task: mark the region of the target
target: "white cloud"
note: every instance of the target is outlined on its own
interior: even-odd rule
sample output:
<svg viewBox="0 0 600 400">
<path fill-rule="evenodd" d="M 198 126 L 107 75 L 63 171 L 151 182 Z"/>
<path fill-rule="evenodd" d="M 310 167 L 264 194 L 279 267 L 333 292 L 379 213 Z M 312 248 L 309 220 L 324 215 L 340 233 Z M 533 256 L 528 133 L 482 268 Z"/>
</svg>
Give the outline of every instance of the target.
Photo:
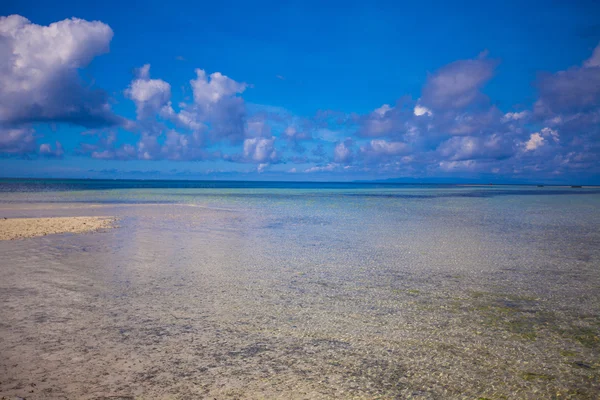
<svg viewBox="0 0 600 400">
<path fill-rule="evenodd" d="M 360 133 L 362 136 L 373 137 L 378 137 L 392 134 L 398 127 L 397 123 L 396 125 L 398 110 L 385 104 L 384 105 L 370 113 L 362 119 L 361 124 Z"/>
<path fill-rule="evenodd" d="M 273 146 L 275 138 L 252 138 L 244 140 L 243 151 L 244 157 L 249 160 L 260 163 L 265 163 L 269 161 L 275 161 L 277 158 L 277 153 Z"/>
<path fill-rule="evenodd" d="M 401 153 L 406 151 L 408 147 L 405 143 L 399 142 L 390 142 L 383 140 L 371 140 L 370 144 L 373 151 L 380 153 L 388 154 L 393 155 Z"/>
<path fill-rule="evenodd" d="M 101 91 L 92 89 L 82 82 L 78 74 L 78 69 L 85 67 L 98 55 L 108 52 L 113 33 L 109 25 L 96 21 L 91 22 L 75 18 L 67 19 L 44 26 L 36 25 L 20 15 L 12 15 L 7 17 L 0 17 L 0 75 L 0 121 L 16 123 L 45 121 L 68 122 L 91 127 L 109 125 L 119 123 L 121 119 L 111 113 L 106 94 Z"/>
<path fill-rule="evenodd" d="M 40 145 L 38 153 L 43 156 L 50 157 L 62 157 L 64 153 L 64 151 L 62 145 L 57 141 L 56 140 L 54 150 L 51 145 L 46 143 Z"/>
<path fill-rule="evenodd" d="M 190 81 L 193 92 L 194 100 L 197 104 L 204 105 L 214 104 L 220 101 L 221 99 L 233 96 L 243 93 L 248 86 L 247 84 L 238 82 L 218 72 L 212 73 L 208 78 L 205 71 L 201 69 L 196 69 L 197 78 Z"/>
<path fill-rule="evenodd" d="M 327 172 L 334 171 L 338 166 L 337 164 L 331 163 L 325 166 L 317 166 L 311 167 L 307 169 L 304 171 L 305 173 L 322 172 Z"/>
<path fill-rule="evenodd" d="M 64 153 L 63 147 L 60 142 L 56 141 L 53 147 L 50 143 L 37 144 L 35 131 L 31 127 L 9 128 L 0 128 L 0 154 L 16 156 L 33 155 L 37 155 L 47 157 L 62 157 Z"/>
<path fill-rule="evenodd" d="M 200 160 L 210 158 L 208 154 L 203 150 L 204 138 L 202 134 L 198 132 L 193 132 L 190 134 L 183 134 L 173 130 L 169 130 L 166 135 L 166 138 L 160 149 L 161 157 L 173 160 Z"/>
<path fill-rule="evenodd" d="M 298 130 L 296 127 L 292 126 L 288 126 L 284 131 L 283 133 L 285 138 L 286 138 L 291 141 L 297 141 L 308 140 L 312 139 L 312 137 L 310 133 L 305 131 Z"/>
<path fill-rule="evenodd" d="M 466 171 L 471 171 L 475 169 L 478 165 L 476 161 L 472 160 L 463 160 L 461 161 L 441 161 L 439 164 L 440 169 L 447 172 Z"/>
<path fill-rule="evenodd" d="M 529 112 L 527 111 L 524 111 L 520 112 L 512 112 L 506 113 L 503 117 L 503 121 L 507 122 L 508 121 L 516 121 L 524 119 L 529 116 Z"/>
<path fill-rule="evenodd" d="M 402 142 L 391 142 L 384 140 L 379 139 L 375 139 L 370 141 L 368 145 L 361 147 L 361 151 L 370 155 L 377 156 L 390 156 L 402 154 L 407 152 L 409 148 L 407 144 Z"/>
<path fill-rule="evenodd" d="M 460 109 L 486 97 L 479 91 L 483 86 L 493 75 L 496 62 L 485 58 L 477 58 L 479 59 L 462 60 L 454 62 L 443 67 L 429 76 L 422 92 L 422 104 L 433 110 L 442 109 Z"/>
<path fill-rule="evenodd" d="M 269 165 L 269 163 L 262 163 L 257 166 L 257 172 L 260 173 L 264 172 L 264 171 Z"/>
<path fill-rule="evenodd" d="M 380 116 L 384 116 L 387 112 L 393 109 L 393 107 L 391 107 L 387 104 L 385 104 L 380 107 L 374 110 L 374 114 L 375 113 Z"/>
<path fill-rule="evenodd" d="M 413 111 L 415 116 L 424 116 L 422 115 L 432 116 L 432 111 L 426 107 L 425 107 L 418 104 L 414 107 L 414 111 Z"/>
<path fill-rule="evenodd" d="M 590 58 L 585 61 L 581 67 L 576 66 L 554 73 L 539 73 L 537 84 L 539 96 L 533 107 L 535 114 L 549 119 L 558 115 L 575 115 L 579 113 L 596 112 L 600 105 L 600 45 L 598 45 Z"/>
<path fill-rule="evenodd" d="M 34 133 L 33 129 L 29 128 L 24 128 L 2 129 L 0 126 L 0 153 L 11 154 L 22 154 L 34 152 L 36 148 Z"/>
<path fill-rule="evenodd" d="M 188 110 L 185 104 L 183 104 L 183 108 L 177 114 L 172 107 L 171 102 L 170 102 L 160 110 L 160 116 L 169 120 L 176 124 L 177 126 L 197 132 L 203 131 L 207 129 L 207 126 L 200 120 L 198 116 L 193 110 L 194 109 Z"/>
<path fill-rule="evenodd" d="M 529 138 L 529 140 L 524 143 L 525 147 L 525 151 L 533 151 L 547 144 L 549 138 L 555 143 L 560 143 L 560 137 L 558 131 L 547 127 L 545 127 L 538 132 L 532 133 Z"/>
<path fill-rule="evenodd" d="M 559 143 L 560 141 L 560 137 L 558 131 L 547 127 L 545 127 L 539 132 L 545 137 L 553 138 L 552 139 L 555 143 Z"/>
<path fill-rule="evenodd" d="M 499 134 L 493 134 L 485 136 L 456 136 L 449 139 L 439 145 L 437 149 L 438 155 L 449 161 L 460 161 L 478 159 L 500 160 L 505 159 L 514 153 L 514 141 Z"/>
<path fill-rule="evenodd" d="M 334 149 L 334 158 L 335 162 L 341 163 L 345 163 L 351 161 L 352 157 L 352 151 L 350 147 L 351 142 L 348 140 L 337 144 Z"/>
<path fill-rule="evenodd" d="M 536 133 L 531 134 L 529 140 L 525 143 L 525 147 L 526 151 L 532 151 L 544 145 L 545 140 L 544 139 L 540 133 L 536 132 Z"/>
<path fill-rule="evenodd" d="M 244 138 L 246 133 L 245 129 L 246 109 L 243 99 L 238 95 L 244 92 L 249 85 L 234 80 L 218 72 L 213 73 L 208 76 L 204 70 L 196 69 L 197 78 L 190 81 L 193 92 L 195 110 L 201 120 L 206 121 L 211 125 L 210 133 L 213 141 L 228 140 L 232 143 L 240 143 Z"/>
<path fill-rule="evenodd" d="M 125 95 L 135 102 L 138 119 L 151 117 L 155 117 L 159 111 L 168 106 L 164 113 L 168 114 L 172 114 L 172 109 L 169 102 L 171 97 L 171 87 L 169 83 L 159 79 L 150 79 L 149 71 L 151 66 L 148 63 L 138 70 L 138 77 L 130 84 L 129 88 L 125 90 Z"/>
</svg>

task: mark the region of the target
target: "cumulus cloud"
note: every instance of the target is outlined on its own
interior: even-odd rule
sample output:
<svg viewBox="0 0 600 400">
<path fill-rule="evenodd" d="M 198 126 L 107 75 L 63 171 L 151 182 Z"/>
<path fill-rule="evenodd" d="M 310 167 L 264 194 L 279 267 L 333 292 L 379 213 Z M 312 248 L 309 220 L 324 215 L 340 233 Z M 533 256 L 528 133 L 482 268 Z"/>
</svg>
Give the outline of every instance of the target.
<svg viewBox="0 0 600 400">
<path fill-rule="evenodd" d="M 463 136 L 453 137 L 446 141 L 440 144 L 437 150 L 438 154 L 445 159 L 451 161 L 460 161 L 482 159 L 491 159 L 498 160 L 510 157 L 514 152 L 514 143 L 510 140 L 503 139 L 501 135 L 495 134 L 483 137 Z"/>
<path fill-rule="evenodd" d="M 385 104 L 380 107 L 374 110 L 374 113 L 380 116 L 385 116 L 386 113 L 393 109 L 393 107 L 391 107 L 387 104 Z"/>
<path fill-rule="evenodd" d="M 132 160 L 161 160 L 186 161 L 195 161 L 215 159 L 219 157 L 219 152 L 210 152 L 205 149 L 203 135 L 197 132 L 183 133 L 170 129 L 165 132 L 154 133 L 142 132 L 137 142 L 133 144 L 127 144 L 118 145 L 114 131 L 107 134 L 98 134 L 98 140 L 94 143 L 82 143 L 76 152 L 81 155 L 89 155 L 93 158 L 99 159 Z"/>
<path fill-rule="evenodd" d="M 198 132 L 193 132 L 189 134 L 180 133 L 174 130 L 170 130 L 166 133 L 166 137 L 160 149 L 161 157 L 172 160 L 184 160 L 188 161 L 199 160 L 205 160 L 214 158 L 216 155 L 212 153 L 208 152 L 204 149 L 204 136 Z"/>
<path fill-rule="evenodd" d="M 0 153 L 18 155 L 35 152 L 36 148 L 36 141 L 33 129 L 29 128 L 12 128 L 2 129 L 0 126 Z"/>
<path fill-rule="evenodd" d="M 588 112 L 600 107 L 600 45 L 598 45 L 594 51 L 592 57 L 585 61 L 581 67 L 572 67 L 567 70 L 558 72 L 553 74 L 545 73 L 540 75 L 537 82 L 537 86 L 539 93 L 539 98 L 534 107 L 536 114 L 546 116 L 553 114 L 566 114 L 584 112 Z"/>
<path fill-rule="evenodd" d="M 393 109 L 386 104 L 385 104 L 362 119 L 359 132 L 362 136 L 371 137 L 379 137 L 393 134 L 399 128 L 398 119 Z"/>
<path fill-rule="evenodd" d="M 501 112 L 495 106 L 482 111 L 478 111 L 454 113 L 447 115 L 448 118 L 441 118 L 435 121 L 437 124 L 436 129 L 446 132 L 452 135 L 467 135 L 491 133 L 499 129 L 503 121 Z"/>
<path fill-rule="evenodd" d="M 362 156 L 371 161 L 380 162 L 386 159 L 408 153 L 411 149 L 406 143 L 400 142 L 393 142 L 380 139 L 374 139 L 367 143 L 367 144 L 360 147 L 360 151 Z"/>
<path fill-rule="evenodd" d="M 247 88 L 247 84 L 237 82 L 218 72 L 208 75 L 202 69 L 196 69 L 196 78 L 190 81 L 193 94 L 193 102 L 180 102 L 176 111 L 171 100 L 171 85 L 163 79 L 150 78 L 150 65 L 146 64 L 137 70 L 134 78 L 124 93 L 125 97 L 133 101 L 136 106 L 137 122 L 128 125 L 128 130 L 138 134 L 139 138 L 135 144 L 116 145 L 114 139 L 101 138 L 95 143 L 84 143 L 78 149 L 79 154 L 89 154 L 95 158 L 128 160 L 132 159 L 151 160 L 201 160 L 221 158 L 233 161 L 245 161 L 260 162 L 262 158 L 261 153 L 273 141 L 257 142 L 253 154 L 248 156 L 224 155 L 218 150 L 208 150 L 210 146 L 227 139 L 231 144 L 238 144 L 247 137 L 271 137 L 269 125 L 260 118 L 247 119 L 244 101 L 239 95 Z M 250 146 L 250 142 L 243 144 Z"/>
<path fill-rule="evenodd" d="M 122 119 L 111 112 L 106 93 L 100 90 L 91 89 L 88 84 L 84 84 L 79 76 L 78 71 L 88 65 L 95 57 L 108 51 L 113 32 L 109 26 L 101 22 L 95 21 L 91 22 L 75 18 L 67 19 L 44 26 L 36 25 L 20 15 L 13 15 L 6 17 L 0 17 L 0 122 L 14 124 L 37 122 L 60 122 L 71 123 L 88 127 L 98 127 L 118 124 Z"/>
<path fill-rule="evenodd" d="M 266 163 L 270 162 L 277 161 L 277 153 L 273 145 L 275 140 L 274 138 L 266 139 L 268 138 L 251 138 L 244 141 L 243 151 L 244 157 L 248 160 L 259 163 Z"/>
<path fill-rule="evenodd" d="M 243 99 L 237 95 L 244 92 L 248 86 L 246 83 L 238 82 L 218 72 L 207 75 L 205 71 L 201 69 L 196 69 L 197 78 L 190 81 L 193 91 L 194 103 L 201 117 L 207 120 L 210 125 L 210 133 L 213 140 L 227 140 L 232 143 L 239 143 L 244 139 L 245 131 L 246 108 Z"/>
<path fill-rule="evenodd" d="M 426 107 L 418 104 L 414 107 L 414 111 L 413 111 L 415 116 L 432 116 L 432 111 Z"/>
<path fill-rule="evenodd" d="M 310 140 L 313 138 L 312 137 L 311 133 L 305 130 L 300 130 L 297 128 L 293 126 L 289 126 L 284 130 L 283 134 L 286 139 L 292 141 L 296 142 L 301 141 Z"/>
<path fill-rule="evenodd" d="M 176 84 L 150 76 L 150 64 L 140 67 L 122 95 L 135 104 L 136 119 L 132 121 L 113 115 L 106 94 L 83 83 L 78 73 L 96 57 L 107 51 L 112 35 L 111 28 L 100 22 L 68 19 L 46 26 L 35 25 L 19 15 L 0 18 L 0 154 L 61 158 L 64 152 L 61 143 L 44 139 L 32 129 L 40 122 L 66 122 L 91 127 L 96 139 L 86 135 L 76 152 L 98 159 L 199 161 L 218 160 L 253 164 L 252 170 L 261 173 L 275 163 L 286 162 L 300 164 L 296 172 L 340 172 L 345 170 L 411 174 L 448 173 L 519 173 L 533 171 L 558 174 L 566 170 L 598 168 L 600 151 L 600 45 L 586 60 L 564 71 L 540 74 L 536 83 L 538 97 L 531 107 L 517 106 L 520 111 L 508 112 L 492 105 L 481 91 L 493 75 L 497 62 L 482 55 L 473 59 L 453 62 L 428 75 L 419 98 L 401 97 L 394 103 L 386 103 L 363 115 L 321 109 L 314 117 L 298 116 L 280 107 L 246 103 L 242 97 L 251 86 L 220 73 L 196 69 L 182 101 L 174 102 Z M 114 123 L 127 132 L 111 128 Z"/>
<path fill-rule="evenodd" d="M 63 156 L 64 152 L 63 148 L 60 142 L 56 141 L 54 147 L 52 147 L 52 145 L 48 143 L 41 144 L 39 147 L 38 154 L 42 155 L 42 156 L 54 158 L 59 158 Z"/>
<path fill-rule="evenodd" d="M 560 136 L 558 131 L 547 127 L 546 127 L 537 132 L 533 133 L 529 136 L 529 140 L 524 143 L 525 151 L 533 151 L 541 147 L 550 142 L 550 140 L 556 144 L 560 143 Z"/>
<path fill-rule="evenodd" d="M 543 136 L 551 138 L 555 143 L 559 143 L 560 141 L 560 136 L 558 131 L 547 127 L 546 127 L 542 129 L 541 132 Z"/>
<path fill-rule="evenodd" d="M 345 140 L 345 141 L 337 143 L 334 149 L 334 161 L 337 163 L 347 163 L 351 161 L 353 157 L 353 152 L 351 147 L 352 145 L 352 140 L 350 139 Z"/>
<path fill-rule="evenodd" d="M 421 104 L 431 110 L 451 110 L 462 109 L 478 101 L 485 99 L 485 96 L 480 91 L 483 86 L 492 78 L 497 62 L 483 57 L 477 59 L 463 60 L 454 62 L 443 67 L 434 73 L 429 75 L 426 83 L 422 91 Z"/>
<path fill-rule="evenodd" d="M 304 170 L 305 173 L 324 172 L 328 172 L 335 171 L 338 167 L 338 165 L 333 163 L 329 163 L 329 164 L 322 166 L 316 166 L 308 168 Z"/>
<path fill-rule="evenodd" d="M 264 172 L 266 169 L 270 164 L 268 163 L 262 163 L 257 166 L 257 172 L 260 173 Z"/>
<path fill-rule="evenodd" d="M 399 142 L 390 142 L 383 140 L 371 140 L 368 147 L 371 151 L 382 154 L 395 155 L 403 153 L 407 151 L 409 147 L 405 143 Z"/>
<path fill-rule="evenodd" d="M 135 103 L 138 120 L 152 117 L 156 117 L 164 108 L 163 114 L 170 115 L 172 109 L 170 109 L 171 87 L 169 83 L 159 79 L 150 79 L 150 65 L 146 64 L 137 71 L 137 78 L 132 81 L 129 87 L 125 90 L 125 95 Z"/>
<path fill-rule="evenodd" d="M 514 121 L 518 121 L 523 120 L 529 117 L 530 113 L 526 109 L 525 111 L 519 112 L 509 112 L 505 114 L 504 115 L 502 119 L 505 122 Z"/>
<path fill-rule="evenodd" d="M 439 162 L 439 166 L 440 170 L 447 172 L 471 172 L 477 169 L 480 165 L 474 160 L 465 160 L 461 161 L 443 161 Z"/>
<path fill-rule="evenodd" d="M 545 140 L 539 132 L 536 132 L 531 134 L 529 139 L 525 144 L 525 150 L 528 151 L 532 151 L 544 145 Z"/>
<path fill-rule="evenodd" d="M 393 106 L 386 104 L 363 116 L 349 117 L 345 121 L 356 121 L 358 136 L 365 138 L 377 138 L 362 143 L 358 137 L 359 153 L 352 154 L 351 146 L 340 140 L 336 143 L 331 161 L 337 165 L 373 167 L 380 171 L 405 171 L 427 173 L 445 172 L 450 173 L 508 173 L 520 174 L 530 171 L 555 175 L 562 171 L 591 165 L 600 158 L 600 145 L 594 145 L 600 138 L 600 108 L 590 99 L 588 108 L 570 112 L 551 110 L 541 117 L 536 108 L 505 113 L 490 103 L 480 90 L 492 76 L 497 63 L 482 56 L 476 59 L 459 61 L 447 65 L 428 77 L 421 98 L 415 102 L 403 97 Z M 579 73 L 589 74 L 597 69 L 596 52 L 582 66 L 574 69 Z M 535 132 L 531 128 L 540 124 L 545 127 Z M 552 80 L 562 76 L 560 72 L 552 75 Z M 543 92 L 536 106 L 544 101 Z"/>
<path fill-rule="evenodd" d="M 401 97 L 393 107 L 386 104 L 363 116 L 354 117 L 351 119 L 357 121 L 359 125 L 358 134 L 364 137 L 390 137 L 397 138 L 401 136 L 411 129 L 411 125 L 419 124 L 423 124 L 425 118 L 420 121 L 415 118 L 415 110 L 417 107 L 411 99 L 407 97 Z"/>
<path fill-rule="evenodd" d="M 215 104 L 223 99 L 231 97 L 244 92 L 248 85 L 247 84 L 238 82 L 218 72 L 212 73 L 209 77 L 203 69 L 196 69 L 197 78 L 191 81 L 193 91 L 194 99 L 197 104 L 206 105 Z"/>
<path fill-rule="evenodd" d="M 9 156 L 26 157 L 35 157 L 39 156 L 51 158 L 59 158 L 63 156 L 64 152 L 61 142 L 56 141 L 53 145 L 49 143 L 38 144 L 39 137 L 31 127 L 5 128 L 0 127 L 0 154 Z"/>
</svg>

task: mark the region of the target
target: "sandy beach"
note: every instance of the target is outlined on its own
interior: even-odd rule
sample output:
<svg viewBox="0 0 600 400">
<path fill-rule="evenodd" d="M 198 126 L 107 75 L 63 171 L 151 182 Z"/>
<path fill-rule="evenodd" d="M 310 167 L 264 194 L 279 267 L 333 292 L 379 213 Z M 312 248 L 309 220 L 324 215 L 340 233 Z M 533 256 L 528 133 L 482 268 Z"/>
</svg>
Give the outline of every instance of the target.
<svg viewBox="0 0 600 400">
<path fill-rule="evenodd" d="M 70 217 L 32 218 L 0 218 L 0 240 L 9 240 L 22 239 L 60 233 L 81 233 L 92 232 L 113 227 L 116 220 L 114 217 L 89 217 L 74 216 Z"/>
</svg>

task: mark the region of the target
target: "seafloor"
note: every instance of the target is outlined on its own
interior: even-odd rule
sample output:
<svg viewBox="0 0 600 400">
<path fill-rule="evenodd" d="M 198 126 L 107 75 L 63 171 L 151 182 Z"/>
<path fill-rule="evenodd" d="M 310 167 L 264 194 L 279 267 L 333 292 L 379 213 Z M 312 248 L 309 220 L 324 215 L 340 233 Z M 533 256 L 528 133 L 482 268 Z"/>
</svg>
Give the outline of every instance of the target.
<svg viewBox="0 0 600 400">
<path fill-rule="evenodd" d="M 231 207 L 215 208 L 167 204 L 13 204 L 0 207 L 1 216 L 117 216 L 119 228 L 79 235 L 63 234 L 0 243 L 0 398 L 67 399 L 313 398 L 518 399 L 596 399 L 600 390 L 600 205 L 583 196 L 557 201 L 551 198 L 521 199 L 449 199 L 436 201 L 350 198 L 343 201 L 293 198 L 271 198 L 269 205 L 236 203 Z"/>
</svg>

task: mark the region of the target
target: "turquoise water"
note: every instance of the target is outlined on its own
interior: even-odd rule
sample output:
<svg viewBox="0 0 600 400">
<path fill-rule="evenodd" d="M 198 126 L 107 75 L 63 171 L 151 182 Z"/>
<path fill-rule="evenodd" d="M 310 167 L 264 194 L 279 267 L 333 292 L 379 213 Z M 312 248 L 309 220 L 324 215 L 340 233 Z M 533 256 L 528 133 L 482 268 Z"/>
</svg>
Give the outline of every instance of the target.
<svg viewBox="0 0 600 400">
<path fill-rule="evenodd" d="M 212 187 L 192 187 L 208 183 L 51 181 L 0 183 L 0 217 L 92 215 L 119 217 L 119 228 L 93 234 L 52 236 L 0 243 L 0 299 L 5 305 L 1 313 L 0 395 L 21 395 L 20 388 L 32 383 L 66 397 L 80 397 L 89 392 L 104 396 L 254 398 L 554 398 L 594 398 L 600 389 L 600 191 L 596 188 L 555 187 L 349 184 L 217 183 Z"/>
</svg>

